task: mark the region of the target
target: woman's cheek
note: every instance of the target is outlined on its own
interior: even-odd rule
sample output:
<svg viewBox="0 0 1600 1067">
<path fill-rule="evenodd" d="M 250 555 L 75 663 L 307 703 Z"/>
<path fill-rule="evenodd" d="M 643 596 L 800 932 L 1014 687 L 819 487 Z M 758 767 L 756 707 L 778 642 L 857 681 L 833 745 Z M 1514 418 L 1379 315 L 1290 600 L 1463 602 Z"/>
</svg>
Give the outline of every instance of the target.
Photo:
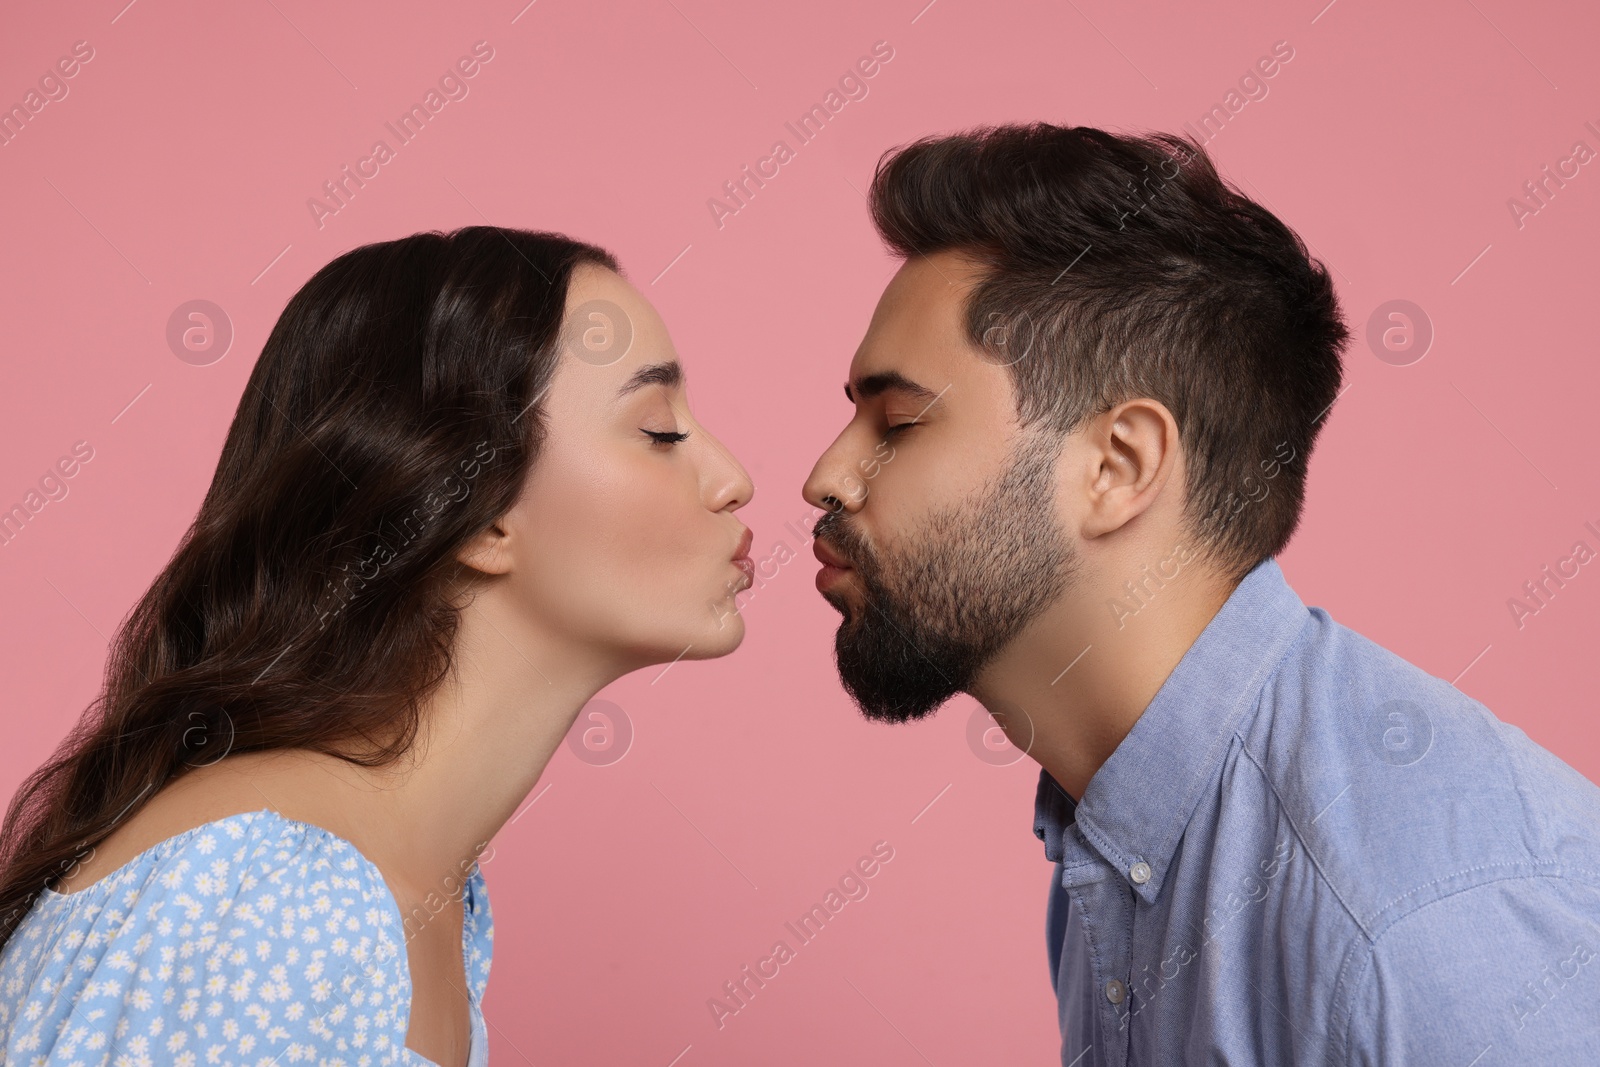
<svg viewBox="0 0 1600 1067">
<path fill-rule="evenodd" d="M 658 480 L 635 486 L 615 497 L 620 506 L 610 516 L 610 527 L 620 534 L 618 548 L 638 574 L 650 576 L 655 586 L 669 588 L 678 584 L 695 570 L 697 552 L 701 564 L 715 553 L 715 546 L 696 536 L 697 527 L 688 502 L 670 486 Z"/>
<path fill-rule="evenodd" d="M 716 561 L 724 546 L 716 537 L 717 526 L 699 499 L 698 485 L 682 471 L 658 465 L 644 471 L 610 498 L 620 506 L 611 509 L 610 526 L 625 535 L 617 543 L 618 565 L 628 571 L 640 596 L 656 605 L 656 611 L 677 613 L 704 608 L 704 601 L 718 592 Z M 732 578 L 732 566 L 719 578 Z M 722 535 L 730 541 L 733 524 Z"/>
<path fill-rule="evenodd" d="M 538 496 L 540 536 L 535 538 L 534 551 L 546 544 L 557 549 L 547 557 L 551 568 L 543 575 L 556 600 L 593 617 L 621 614 L 615 621 L 630 630 L 641 621 L 632 615 L 657 619 L 704 607 L 702 602 L 721 591 L 715 583 L 734 574 L 718 576 L 715 565 L 720 547 L 715 538 L 715 527 L 698 498 L 698 485 L 685 469 L 641 449 L 594 447 L 549 457 L 556 461 L 546 467 L 544 484 L 530 487 Z"/>
</svg>

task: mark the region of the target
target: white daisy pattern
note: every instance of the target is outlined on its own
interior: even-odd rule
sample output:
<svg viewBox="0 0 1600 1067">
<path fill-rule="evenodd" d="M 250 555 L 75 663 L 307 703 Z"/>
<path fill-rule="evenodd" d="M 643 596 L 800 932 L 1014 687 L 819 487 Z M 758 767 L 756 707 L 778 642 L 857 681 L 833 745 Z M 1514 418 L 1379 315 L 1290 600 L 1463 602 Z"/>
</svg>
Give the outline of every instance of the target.
<svg viewBox="0 0 1600 1067">
<path fill-rule="evenodd" d="M 138 1067 L 171 1063 L 187 1067 L 436 1067 L 405 1045 L 412 990 L 401 913 L 379 870 L 348 841 L 323 828 L 264 809 L 220 818 L 167 838 L 80 892 L 64 895 L 44 889 L 0 954 L 0 1067 Z M 493 924 L 483 871 L 475 864 L 459 888 L 464 912 L 462 947 L 476 1043 L 484 1033 L 480 1008 L 491 964 Z"/>
</svg>

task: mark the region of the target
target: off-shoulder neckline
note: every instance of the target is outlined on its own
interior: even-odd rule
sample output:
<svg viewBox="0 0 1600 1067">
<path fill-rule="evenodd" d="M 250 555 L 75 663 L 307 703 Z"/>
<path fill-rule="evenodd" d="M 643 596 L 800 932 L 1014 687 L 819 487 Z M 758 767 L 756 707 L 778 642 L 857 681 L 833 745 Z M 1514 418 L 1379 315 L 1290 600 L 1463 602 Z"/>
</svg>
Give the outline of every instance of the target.
<svg viewBox="0 0 1600 1067">
<path fill-rule="evenodd" d="M 71 900 L 95 894 L 112 885 L 147 858 L 162 855 L 203 831 L 217 828 L 224 823 L 249 816 L 245 821 L 253 821 L 253 817 L 264 813 L 274 815 L 286 822 L 299 823 L 269 809 L 235 813 L 202 823 L 163 839 L 136 854 L 125 862 L 87 886 L 69 893 L 62 893 L 45 886 L 40 893 L 42 898 L 50 900 Z M 313 829 L 324 829 L 313 824 L 302 823 Z"/>
<path fill-rule="evenodd" d="M 81 897 L 99 893 L 118 882 L 138 865 L 149 858 L 162 856 L 204 831 L 218 829 L 235 819 L 249 823 L 261 816 L 267 816 L 281 823 L 311 831 L 351 851 L 378 879 L 386 894 L 393 900 L 394 894 L 376 863 L 347 838 L 315 823 L 290 818 L 271 808 L 262 808 L 223 816 L 179 832 L 151 845 L 87 886 L 65 895 L 46 886 L 39 893 L 44 900 L 74 901 Z M 469 880 L 481 881 L 481 868 L 474 864 Z M 395 913 L 399 914 L 399 901 L 394 899 Z"/>
<path fill-rule="evenodd" d="M 317 824 L 290 818 L 270 807 L 223 816 L 179 832 L 148 847 L 86 887 L 65 895 L 44 886 L 40 897 L 47 901 L 75 901 L 117 884 L 142 861 L 164 855 L 201 832 L 216 829 L 235 820 L 249 823 L 264 815 L 290 826 L 301 827 L 351 851 L 359 863 L 365 864 L 382 888 L 383 897 L 389 904 L 388 913 L 400 939 L 399 962 L 414 992 L 403 919 L 399 903 L 378 866 L 347 838 Z M 470 1001 L 474 1010 L 481 1012 L 480 999 L 472 972 L 469 943 L 483 935 L 476 913 L 486 905 L 485 885 L 480 867 L 475 862 L 466 882 L 473 884 L 473 906 L 464 910 L 461 948 Z M 407 1046 L 403 1047 L 421 1066 L 438 1067 L 434 1062 Z M 406 1004 L 408 1016 L 411 1004 Z"/>
<path fill-rule="evenodd" d="M 100 891 L 116 882 L 147 858 L 163 856 L 203 831 L 219 829 L 223 824 L 238 820 L 248 823 L 263 815 L 269 816 L 287 824 L 315 831 L 347 847 L 376 870 L 376 864 L 349 840 L 317 824 L 289 818 L 269 807 L 250 811 L 238 812 L 205 822 L 165 838 L 146 848 L 89 885 L 70 893 L 62 893 L 44 886 L 41 895 L 47 899 L 71 900 Z"/>
</svg>

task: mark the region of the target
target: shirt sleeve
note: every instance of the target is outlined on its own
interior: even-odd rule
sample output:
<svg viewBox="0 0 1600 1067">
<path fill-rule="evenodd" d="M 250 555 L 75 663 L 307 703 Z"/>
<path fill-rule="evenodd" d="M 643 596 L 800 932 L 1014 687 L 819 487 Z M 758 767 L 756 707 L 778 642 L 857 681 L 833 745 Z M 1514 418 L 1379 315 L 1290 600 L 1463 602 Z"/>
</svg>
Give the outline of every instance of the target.
<svg viewBox="0 0 1600 1067">
<path fill-rule="evenodd" d="M 88 898 L 64 917 L 64 946 L 76 955 L 48 1003 L 46 1024 L 11 1047 L 19 1062 L 44 1065 L 165 1063 L 184 1067 L 215 1063 L 403 1063 L 411 992 L 401 942 L 392 937 L 394 921 L 372 883 L 373 873 L 328 850 L 324 840 L 289 836 L 231 841 L 222 831 L 195 835 L 129 884 L 96 901 Z"/>
<path fill-rule="evenodd" d="M 1544 1063 L 1600 1064 L 1600 889 L 1572 878 L 1517 876 L 1450 893 L 1415 909 L 1379 933 L 1356 968 L 1346 1031 L 1346 1062 L 1351 1065 L 1467 1067 Z"/>
</svg>

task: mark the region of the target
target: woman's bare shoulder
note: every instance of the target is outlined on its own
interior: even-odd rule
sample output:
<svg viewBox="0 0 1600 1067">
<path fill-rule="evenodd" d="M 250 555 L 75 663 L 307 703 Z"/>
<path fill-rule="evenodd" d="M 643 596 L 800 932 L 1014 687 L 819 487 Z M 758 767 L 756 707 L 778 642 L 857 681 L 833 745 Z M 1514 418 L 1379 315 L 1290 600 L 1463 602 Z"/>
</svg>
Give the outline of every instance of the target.
<svg viewBox="0 0 1600 1067">
<path fill-rule="evenodd" d="M 96 845 L 50 888 L 66 895 L 85 889 L 159 843 L 204 824 L 236 814 L 269 809 L 288 816 L 276 801 L 278 797 L 291 798 L 298 818 L 319 811 L 325 773 L 316 765 L 319 757 L 313 753 L 270 752 L 238 754 L 188 772 L 167 784 Z"/>
</svg>

